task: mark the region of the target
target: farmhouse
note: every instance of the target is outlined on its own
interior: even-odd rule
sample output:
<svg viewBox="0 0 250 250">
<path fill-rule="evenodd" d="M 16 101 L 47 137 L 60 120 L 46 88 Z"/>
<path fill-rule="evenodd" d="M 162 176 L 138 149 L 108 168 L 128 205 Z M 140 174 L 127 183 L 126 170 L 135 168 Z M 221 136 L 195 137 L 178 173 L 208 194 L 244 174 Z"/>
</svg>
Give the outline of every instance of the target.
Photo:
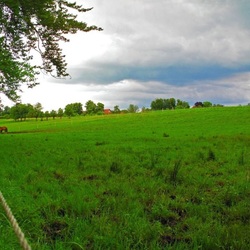
<svg viewBox="0 0 250 250">
<path fill-rule="evenodd" d="M 104 111 L 103 111 L 105 115 L 110 114 L 112 113 L 110 109 L 104 109 Z"/>
</svg>

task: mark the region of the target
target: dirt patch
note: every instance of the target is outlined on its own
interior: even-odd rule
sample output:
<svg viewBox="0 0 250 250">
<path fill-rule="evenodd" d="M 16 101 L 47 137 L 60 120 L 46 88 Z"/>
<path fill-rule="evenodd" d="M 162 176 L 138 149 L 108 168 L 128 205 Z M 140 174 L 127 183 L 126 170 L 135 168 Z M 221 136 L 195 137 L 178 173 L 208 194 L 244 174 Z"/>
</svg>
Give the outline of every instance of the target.
<svg viewBox="0 0 250 250">
<path fill-rule="evenodd" d="M 159 241 L 160 245 L 164 246 L 168 245 L 172 245 L 177 242 L 183 242 L 187 244 L 190 244 L 192 241 L 192 239 L 188 237 L 173 235 L 175 234 L 165 234 L 161 236 Z"/>
<path fill-rule="evenodd" d="M 81 180 L 87 180 L 92 181 L 98 179 L 98 176 L 96 175 L 87 175 L 89 176 L 85 176 L 81 177 Z"/>
<path fill-rule="evenodd" d="M 51 133 L 56 131 L 52 130 L 24 130 L 22 131 L 16 131 L 8 132 L 8 134 L 21 134 L 36 133 Z"/>
<path fill-rule="evenodd" d="M 65 237 L 68 233 L 68 227 L 69 227 L 67 223 L 62 221 L 56 220 L 58 221 L 55 221 L 48 223 L 43 226 L 43 231 L 44 231 L 46 235 L 49 240 L 50 241 L 54 241 L 59 238 L 60 239 L 64 239 Z"/>
</svg>

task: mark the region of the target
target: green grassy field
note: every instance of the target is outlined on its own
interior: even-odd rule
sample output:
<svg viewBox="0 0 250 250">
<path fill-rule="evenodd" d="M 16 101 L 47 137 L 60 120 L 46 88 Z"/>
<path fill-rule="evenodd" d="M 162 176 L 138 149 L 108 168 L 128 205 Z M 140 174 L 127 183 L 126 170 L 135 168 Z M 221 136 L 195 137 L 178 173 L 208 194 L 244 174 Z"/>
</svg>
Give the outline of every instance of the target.
<svg viewBox="0 0 250 250">
<path fill-rule="evenodd" d="M 225 107 L 216 108 L 164 111 L 134 114 L 66 118 L 44 121 L 29 120 L 22 122 L 15 122 L 11 120 L 0 120 L 0 126 L 8 126 L 9 134 L 0 134 L 0 188 L 33 249 L 176 249 L 227 249 L 248 250 L 250 243 L 250 107 Z M 19 244 L 2 208 L 0 208 L 0 249 L 19 249 Z"/>
</svg>

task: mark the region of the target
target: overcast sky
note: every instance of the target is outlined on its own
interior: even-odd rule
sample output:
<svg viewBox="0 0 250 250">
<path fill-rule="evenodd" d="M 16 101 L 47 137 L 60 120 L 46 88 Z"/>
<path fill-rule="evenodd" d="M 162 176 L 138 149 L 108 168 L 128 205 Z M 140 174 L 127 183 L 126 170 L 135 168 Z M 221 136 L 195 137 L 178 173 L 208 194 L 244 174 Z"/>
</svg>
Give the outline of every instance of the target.
<svg viewBox="0 0 250 250">
<path fill-rule="evenodd" d="M 80 19 L 85 21 L 90 25 L 94 24 L 103 28 L 102 32 L 79 33 L 69 38 L 71 42 L 62 45 L 68 62 L 69 72 L 73 78 L 66 80 L 57 80 L 51 77 L 41 74 L 39 78 L 40 85 L 30 90 L 25 90 L 22 96 L 23 103 L 42 103 L 44 110 L 63 108 L 69 103 L 80 102 L 84 105 L 89 100 L 96 102 L 102 102 L 106 108 L 112 108 L 117 104 L 121 108 L 126 108 L 131 104 L 135 104 L 141 107 L 150 107 L 151 101 L 157 98 L 168 98 L 172 97 L 187 101 L 192 105 L 197 101 L 209 101 L 226 105 L 248 104 L 250 100 L 250 0 L 128 0 L 124 1 L 110 0 L 78 0 L 77 3 L 83 3 L 84 7 L 95 7 L 92 11 L 81 14 Z"/>
</svg>

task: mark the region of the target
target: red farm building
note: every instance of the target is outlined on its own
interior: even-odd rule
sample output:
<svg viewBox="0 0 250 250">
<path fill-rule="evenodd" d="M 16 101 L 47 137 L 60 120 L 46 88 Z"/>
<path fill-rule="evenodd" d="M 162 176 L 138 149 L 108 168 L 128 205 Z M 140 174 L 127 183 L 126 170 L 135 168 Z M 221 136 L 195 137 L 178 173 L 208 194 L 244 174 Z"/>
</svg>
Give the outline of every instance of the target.
<svg viewBox="0 0 250 250">
<path fill-rule="evenodd" d="M 105 115 L 107 115 L 112 113 L 110 109 L 104 109 L 104 111 L 103 111 Z"/>
</svg>

